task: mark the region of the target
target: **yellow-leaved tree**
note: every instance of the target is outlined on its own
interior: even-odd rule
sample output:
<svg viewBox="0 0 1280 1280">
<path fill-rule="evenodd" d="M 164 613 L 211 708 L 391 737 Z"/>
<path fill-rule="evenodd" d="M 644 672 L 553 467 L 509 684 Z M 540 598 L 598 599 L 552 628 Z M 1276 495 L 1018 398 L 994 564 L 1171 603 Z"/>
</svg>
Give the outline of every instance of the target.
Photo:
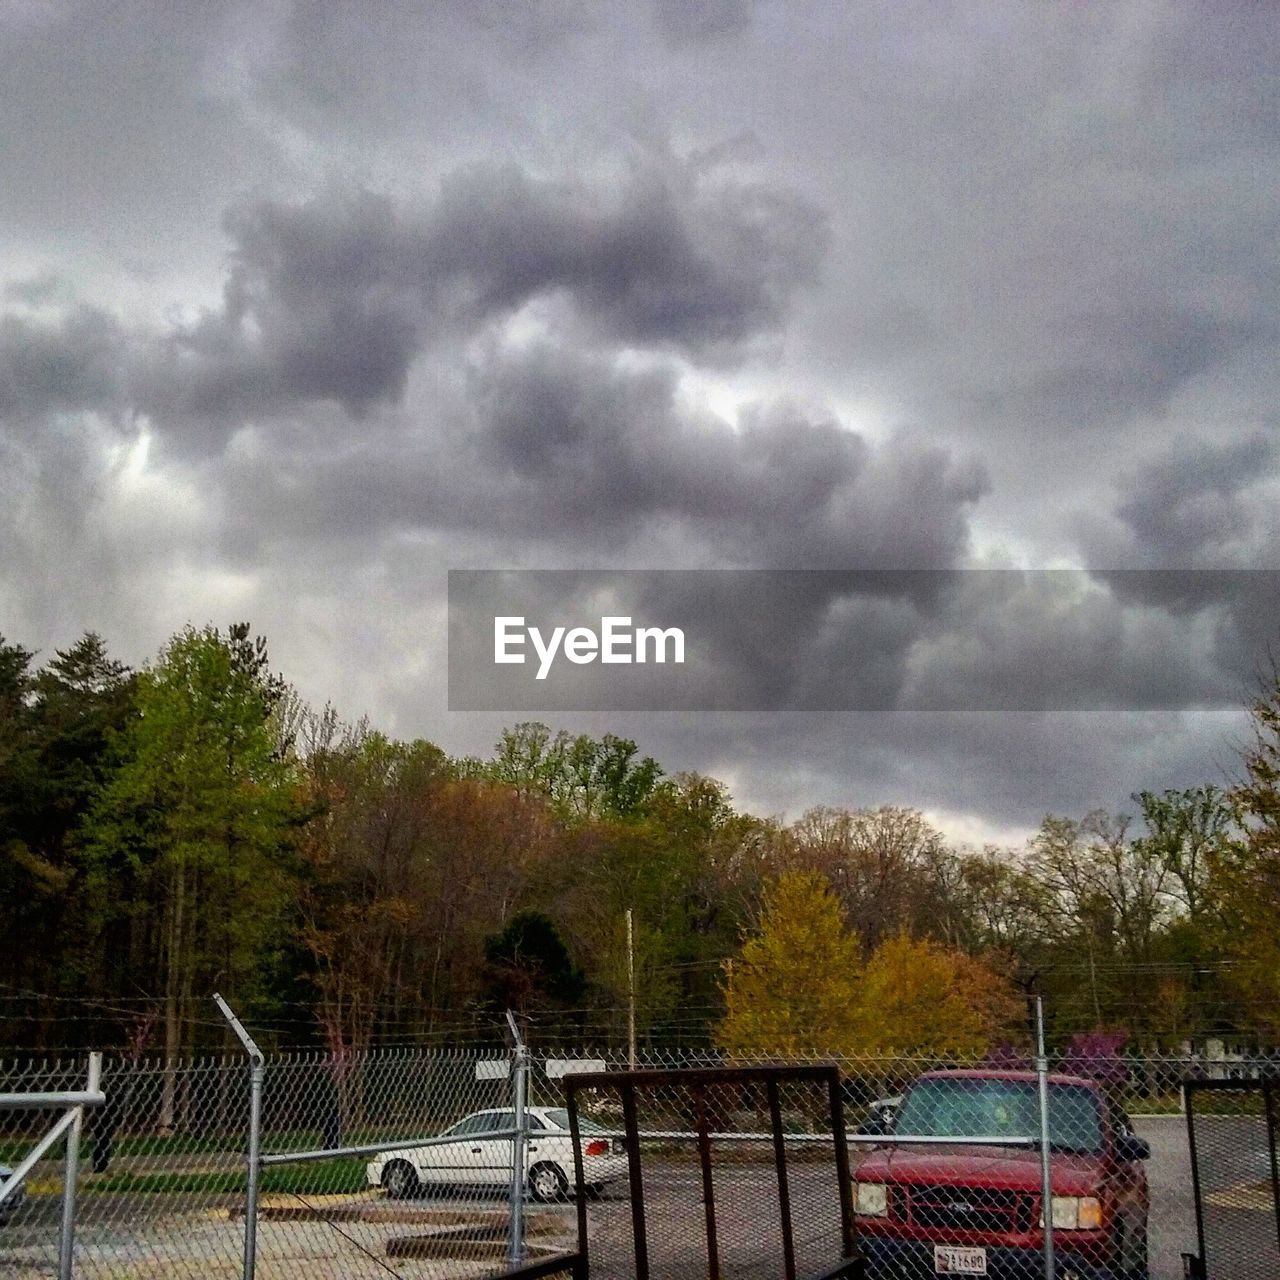
<svg viewBox="0 0 1280 1280">
<path fill-rule="evenodd" d="M 999 1029 L 1017 1017 L 1018 1005 L 1006 981 L 981 961 L 927 940 L 917 940 L 901 932 L 878 946 L 865 965 L 857 1001 L 857 1035 L 860 1051 L 869 1053 L 934 1055 L 952 1053 L 964 1056 L 983 1052 Z"/>
<path fill-rule="evenodd" d="M 859 938 L 845 927 L 839 903 L 825 877 L 817 873 L 796 871 L 784 873 L 765 890 L 756 930 L 744 940 L 740 956 L 725 965 L 724 997 L 727 1011 L 718 1029 L 718 1041 L 732 1057 L 831 1055 L 855 1053 L 857 1030 L 856 1006 L 861 964 Z"/>
<path fill-rule="evenodd" d="M 792 870 L 766 888 L 755 931 L 745 937 L 739 957 L 725 964 L 725 1016 L 718 1029 L 718 1042 L 734 1058 L 907 1054 L 972 1056 L 982 1052 L 1018 1020 L 1020 1006 L 1009 982 L 982 959 L 901 932 L 883 941 L 863 963 L 858 935 L 846 927 L 841 907 L 825 875 Z"/>
</svg>

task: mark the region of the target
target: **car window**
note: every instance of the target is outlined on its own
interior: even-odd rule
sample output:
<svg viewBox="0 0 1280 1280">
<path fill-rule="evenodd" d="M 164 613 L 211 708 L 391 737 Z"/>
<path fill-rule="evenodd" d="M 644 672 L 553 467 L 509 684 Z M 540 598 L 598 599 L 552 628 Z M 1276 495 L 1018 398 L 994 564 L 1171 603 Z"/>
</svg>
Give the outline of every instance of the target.
<svg viewBox="0 0 1280 1280">
<path fill-rule="evenodd" d="M 545 1114 L 549 1125 L 566 1132 L 570 1129 L 568 1111 L 564 1108 L 548 1109 Z M 586 1117 L 579 1115 L 579 1128 L 581 1133 L 605 1133 L 609 1131 L 598 1123 Z"/>
<path fill-rule="evenodd" d="M 956 1137 L 1035 1137 L 1040 1132 L 1037 1083 L 1017 1080 L 934 1077 L 919 1081 L 907 1092 L 893 1122 L 893 1132 L 912 1135 Z M 1059 1151 L 1096 1152 L 1103 1148 L 1103 1121 L 1094 1092 L 1081 1086 L 1051 1085 L 1049 1091 L 1050 1142 Z"/>
<path fill-rule="evenodd" d="M 547 1127 L 543 1122 L 540 1117 L 531 1113 L 526 1113 L 526 1118 L 529 1129 L 536 1131 L 543 1130 Z"/>
<path fill-rule="evenodd" d="M 478 1133 L 499 1127 L 494 1121 L 496 1112 L 485 1112 L 466 1117 L 446 1132 L 450 1135 L 455 1135 L 459 1136 Z"/>
</svg>

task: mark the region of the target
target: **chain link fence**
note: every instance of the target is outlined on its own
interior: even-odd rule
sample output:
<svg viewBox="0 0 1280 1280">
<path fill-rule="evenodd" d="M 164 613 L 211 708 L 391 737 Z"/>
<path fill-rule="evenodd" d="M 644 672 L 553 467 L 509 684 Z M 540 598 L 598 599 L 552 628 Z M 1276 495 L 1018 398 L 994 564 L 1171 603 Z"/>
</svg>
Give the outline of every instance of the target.
<svg viewBox="0 0 1280 1280">
<path fill-rule="evenodd" d="M 512 1053 L 405 1048 L 354 1055 L 268 1053 L 262 1069 L 260 1197 L 256 1217 L 256 1275 L 263 1278 L 488 1276 L 577 1246 L 573 1149 L 565 1100 L 565 1075 L 626 1069 L 626 1055 L 608 1051 L 530 1055 L 520 1134 Z M 1044 1239 L 1039 1087 L 1032 1063 L 1004 1055 L 984 1060 L 860 1056 L 837 1062 L 859 1240 L 873 1276 L 959 1274 L 1032 1275 Z M 84 1114 L 74 1256 L 79 1277 L 241 1277 L 243 1267 L 251 1066 L 240 1055 L 170 1063 L 107 1057 L 101 1068 L 105 1104 Z M 1049 1222 L 1060 1276 L 1181 1278 L 1184 1253 L 1198 1253 L 1191 1155 L 1180 1093 L 1184 1078 L 1261 1077 L 1273 1063 L 1244 1059 L 1225 1066 L 1175 1055 L 1053 1062 L 1048 1097 L 1051 1190 Z M 722 1275 L 782 1274 L 781 1209 L 768 1097 L 739 1092 L 704 1098 L 717 1184 Z M 678 1091 L 646 1098 L 638 1116 L 655 1274 L 708 1274 L 704 1189 L 692 1099 Z M 1253 1213 L 1235 1254 L 1208 1249 L 1209 1277 L 1252 1275 L 1240 1257 L 1274 1259 L 1275 1221 L 1262 1203 L 1269 1152 L 1265 1116 L 1245 1110 L 1203 1117 L 1198 1134 L 1201 1174 L 1210 1214 Z M 593 1277 L 635 1275 L 628 1162 L 619 1099 L 605 1090 L 581 1100 Z M 838 1208 L 828 1194 L 818 1102 L 794 1089 L 779 1099 L 799 1275 L 809 1273 L 839 1241 Z M 22 1194 L 0 1204 L 0 1275 L 27 1280 L 57 1276 L 64 1163 L 55 1147 L 25 1177 Z M 87 1062 L 77 1059 L 0 1063 L 0 1093 L 83 1089 Z M 0 1166 L 16 1167 L 57 1113 L 0 1110 Z M 724 1065 L 713 1051 L 671 1051 L 640 1054 L 640 1068 L 676 1070 Z"/>
<path fill-rule="evenodd" d="M 1192 1160 L 1199 1265 L 1192 1273 L 1197 1276 L 1230 1276 L 1240 1280 L 1271 1280 L 1280 1274 L 1280 1155 L 1276 1149 L 1280 1128 L 1280 1076 L 1265 1075 L 1258 1079 L 1202 1079 L 1190 1081 L 1186 1090 L 1188 1134 Z"/>
</svg>

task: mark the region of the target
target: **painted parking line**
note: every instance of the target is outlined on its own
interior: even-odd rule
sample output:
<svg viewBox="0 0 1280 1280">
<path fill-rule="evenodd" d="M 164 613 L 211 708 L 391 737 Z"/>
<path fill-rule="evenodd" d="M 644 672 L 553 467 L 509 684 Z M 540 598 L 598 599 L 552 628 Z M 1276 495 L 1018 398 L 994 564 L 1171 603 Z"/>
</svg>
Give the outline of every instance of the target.
<svg viewBox="0 0 1280 1280">
<path fill-rule="evenodd" d="M 1268 1212 L 1272 1210 L 1275 1203 L 1271 1186 L 1269 1181 L 1262 1182 L 1242 1182 L 1229 1187 L 1207 1193 L 1205 1197 L 1205 1203 L 1222 1208 Z"/>
</svg>

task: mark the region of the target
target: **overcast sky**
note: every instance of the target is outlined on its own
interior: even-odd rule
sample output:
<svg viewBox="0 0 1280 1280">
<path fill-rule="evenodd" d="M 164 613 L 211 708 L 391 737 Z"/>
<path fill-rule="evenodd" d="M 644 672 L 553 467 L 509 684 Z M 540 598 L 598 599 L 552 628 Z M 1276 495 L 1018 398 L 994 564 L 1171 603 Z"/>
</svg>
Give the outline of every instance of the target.
<svg viewBox="0 0 1280 1280">
<path fill-rule="evenodd" d="M 913 804 L 963 840 L 1018 839 L 1046 813 L 1125 806 L 1130 791 L 1221 780 L 1244 724 L 1239 708 L 1280 616 L 1215 592 L 1208 573 L 1164 591 L 1103 570 L 1278 567 L 1280 7 L 1252 2 L 1063 4 L 803 3 L 798 0 L 469 0 L 374 4 L 4 0 L 0 5 L 0 633 L 46 655 L 95 628 L 124 659 L 140 664 L 182 623 L 247 619 L 270 638 L 274 661 L 308 698 L 457 752 L 487 750 L 505 717 L 446 710 L 445 577 L 448 568 L 1083 568 L 1066 589 L 953 610 L 944 628 L 893 615 L 894 650 L 925 684 L 962 678 L 1027 688 L 1084 650 L 1113 670 L 1110 708 L 1099 711 L 621 713 L 547 718 L 631 735 L 668 767 L 716 773 L 755 811 L 795 815 L 813 803 Z M 809 602 L 823 625 L 850 617 L 844 600 Z"/>
</svg>

